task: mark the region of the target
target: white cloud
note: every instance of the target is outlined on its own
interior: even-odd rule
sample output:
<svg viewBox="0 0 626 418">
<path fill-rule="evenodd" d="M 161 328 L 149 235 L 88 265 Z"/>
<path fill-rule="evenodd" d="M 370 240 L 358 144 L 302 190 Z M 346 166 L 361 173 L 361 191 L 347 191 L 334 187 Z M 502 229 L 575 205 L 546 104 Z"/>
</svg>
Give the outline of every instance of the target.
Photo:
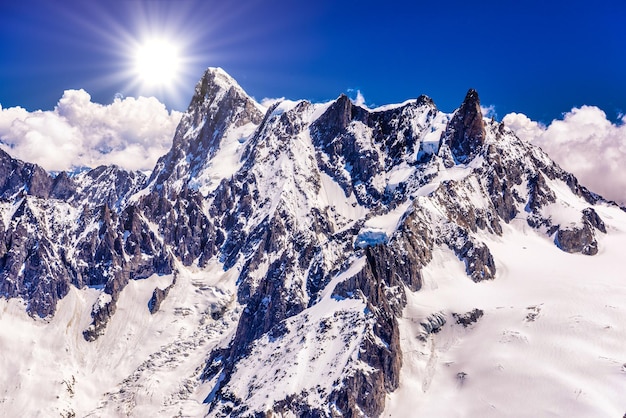
<svg viewBox="0 0 626 418">
<path fill-rule="evenodd" d="M 545 126 L 535 121 L 533 121 L 525 115 L 521 113 L 517 113 L 513 112 L 506 115 L 503 119 L 503 121 L 507 127 L 511 128 L 516 133 L 518 137 L 527 141 L 532 141 L 541 135 L 546 130 Z"/>
<path fill-rule="evenodd" d="M 268 109 L 273 105 L 277 103 L 279 103 L 285 100 L 285 97 L 282 97 L 278 98 L 263 98 L 260 103 L 263 106 Z"/>
<path fill-rule="evenodd" d="M 357 90 L 357 95 L 355 101 L 354 99 L 354 104 L 358 106 L 366 107 L 365 100 L 364 96 L 360 90 Z"/>
<path fill-rule="evenodd" d="M 483 117 L 491 118 L 492 117 L 497 118 L 497 115 L 496 110 L 494 105 L 490 105 L 486 107 L 481 105 L 480 107 Z"/>
<path fill-rule="evenodd" d="M 601 109 L 593 106 L 581 106 L 565 114 L 562 120 L 555 120 L 547 127 L 533 121 L 523 114 L 512 113 L 505 116 L 502 121 L 516 132 L 518 136 L 539 146 L 562 167 L 576 175 L 580 182 L 591 190 L 619 203 L 626 205 L 626 117 L 622 115 L 620 124 L 613 124 Z"/>
<path fill-rule="evenodd" d="M 366 108 L 368 107 L 364 96 L 360 90 L 361 89 L 352 89 L 351 88 L 347 89 L 347 93 L 348 92 L 350 96 L 354 93 L 356 92 L 356 97 L 353 99 L 351 98 L 352 103 L 358 106 Z"/>
<path fill-rule="evenodd" d="M 168 112 L 165 106 L 155 98 L 117 98 L 110 105 L 102 105 L 91 101 L 91 95 L 82 90 L 66 90 L 54 110 L 29 112 L 19 107 L 4 109 L 0 106 L 0 147 L 16 158 L 26 161 L 36 163 L 48 170 L 61 171 L 83 166 L 94 167 L 101 165 L 116 164 L 129 170 L 151 170 L 159 157 L 169 150 L 176 127 L 182 115 L 175 111 Z"/>
</svg>

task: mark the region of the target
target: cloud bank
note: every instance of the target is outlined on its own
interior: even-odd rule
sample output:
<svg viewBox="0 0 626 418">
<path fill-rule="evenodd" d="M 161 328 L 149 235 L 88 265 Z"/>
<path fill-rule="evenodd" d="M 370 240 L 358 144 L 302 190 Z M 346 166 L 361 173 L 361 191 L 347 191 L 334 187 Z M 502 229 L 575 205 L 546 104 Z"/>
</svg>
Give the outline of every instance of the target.
<svg viewBox="0 0 626 418">
<path fill-rule="evenodd" d="M 86 91 L 82 90 L 66 90 L 54 110 L 29 112 L 20 107 L 3 109 L 0 105 L 0 147 L 15 158 L 38 164 L 47 170 L 55 171 L 68 170 L 79 167 L 95 167 L 101 165 L 115 164 L 128 170 L 152 170 L 158 158 L 169 150 L 176 127 L 182 115 L 175 111 L 168 112 L 165 106 L 154 97 L 124 98 L 117 98 L 110 105 L 102 105 L 91 101 L 91 97 Z"/>
<path fill-rule="evenodd" d="M 525 114 L 513 113 L 507 114 L 503 119 L 504 124 L 514 130 L 518 136 L 539 146 L 555 161 L 566 170 L 576 175 L 580 182 L 591 190 L 611 200 L 626 206 L 626 116 L 621 117 L 620 123 L 612 123 L 601 109 L 593 106 L 582 106 L 564 114 L 563 120 L 554 120 L 547 126 L 531 120 Z"/>
</svg>

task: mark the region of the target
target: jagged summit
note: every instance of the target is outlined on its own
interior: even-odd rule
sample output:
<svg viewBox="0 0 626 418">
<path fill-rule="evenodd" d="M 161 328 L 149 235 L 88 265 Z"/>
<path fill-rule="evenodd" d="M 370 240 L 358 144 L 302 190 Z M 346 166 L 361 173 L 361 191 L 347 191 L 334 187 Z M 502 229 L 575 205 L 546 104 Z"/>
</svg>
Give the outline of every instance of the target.
<svg viewBox="0 0 626 418">
<path fill-rule="evenodd" d="M 472 160 L 478 153 L 485 140 L 486 134 L 485 127 L 478 94 L 475 89 L 470 89 L 467 93 L 465 98 L 459 109 L 455 112 L 444 134 L 441 139 L 440 148 L 444 145 L 448 147 L 455 162 L 460 163 L 466 163 Z"/>
<path fill-rule="evenodd" d="M 218 85 L 223 89 L 227 90 L 231 87 L 235 87 L 243 91 L 236 80 L 227 73 L 223 68 L 219 67 L 208 67 L 205 71 L 198 84 L 204 86 L 211 84 Z"/>
<path fill-rule="evenodd" d="M 180 191 L 184 184 L 199 178 L 210 176 L 208 164 L 222 146 L 222 140 L 238 140 L 251 134 L 254 129 L 261 121 L 266 109 L 251 98 L 239 85 L 236 81 L 220 68 L 208 68 L 196 86 L 194 95 L 186 112 L 183 116 L 174 136 L 172 147 L 168 154 L 159 159 L 149 181 L 151 185 L 168 186 L 167 193 Z"/>
<path fill-rule="evenodd" d="M 49 196 L 54 181 L 43 168 L 35 164 L 29 163 L 14 159 L 6 152 L 0 149 L 0 197 L 4 199 L 9 199 L 17 197 L 20 193 L 27 192 L 33 195 L 45 198 Z"/>
<path fill-rule="evenodd" d="M 531 322 L 556 308 L 571 299 L 560 294 L 571 290 L 575 302 L 543 330 L 579 329 L 578 319 L 568 327 L 558 326 L 582 306 L 592 279 L 576 277 L 578 269 L 606 278 L 626 233 L 626 213 L 586 189 L 538 148 L 521 140 L 503 124 L 483 118 L 477 93 L 471 89 L 458 110 L 446 115 L 427 97 L 373 109 L 355 105 L 345 94 L 328 103 L 282 101 L 265 110 L 221 69 L 211 68 L 205 72 L 175 134 L 171 150 L 159 160 L 150 179 L 112 167 L 101 167 L 72 177 L 61 174 L 55 178 L 2 154 L 0 216 L 0 290 L 4 297 L 0 319 L 25 311 L 10 304 L 20 297 L 31 315 L 45 317 L 34 321 L 22 315 L 28 337 L 7 339 L 6 348 L 45 338 L 31 350 L 56 349 L 51 362 L 45 355 L 9 356 L 27 372 L 14 373 L 19 382 L 1 386 L 7 415 L 24 414 L 24 405 L 39 406 L 20 397 L 34 388 L 50 388 L 45 397 L 47 414 L 115 416 L 183 415 L 196 416 L 376 416 L 402 410 L 402 404 L 425 402 L 443 390 L 450 398 L 488 396 L 485 407 L 508 413 L 492 392 L 506 386 L 507 402 L 528 386 L 518 363 L 537 356 L 534 344 L 546 344 L 546 353 L 559 352 L 553 339 L 534 333 Z M 626 336 L 619 327 L 606 328 L 617 308 L 606 309 L 588 330 L 620 345 Z M 608 370 L 610 353 L 581 354 L 596 370 Z M 588 386 L 616 391 L 614 370 Z M 485 363 L 493 356 L 475 356 L 481 340 L 489 341 L 484 352 L 503 353 L 496 363 Z M 554 391 L 572 397 L 570 379 Z M 32 376 L 52 376 L 55 384 L 43 385 Z M 567 289 L 554 290 L 551 282 L 567 279 Z M 579 332 L 568 336 L 576 343 L 588 335 Z M 434 408 L 424 415 L 449 416 Z M 577 385 L 589 377 L 576 375 Z M 449 403 L 432 401 L 442 409 Z"/>
<path fill-rule="evenodd" d="M 248 96 L 244 89 L 240 86 L 236 80 L 220 67 L 209 67 L 196 85 L 192 99 L 188 108 L 188 112 L 197 109 L 198 105 L 205 102 L 212 102 L 219 99 L 220 96 L 227 93 L 231 90 L 235 90 L 238 96 Z M 255 102 L 256 106 L 261 110 L 265 112 L 265 108 Z"/>
<path fill-rule="evenodd" d="M 473 106 L 478 105 L 479 110 L 480 108 L 480 101 L 478 93 L 475 89 L 471 88 L 470 88 L 466 94 L 463 104 L 465 104 L 468 106 Z"/>
</svg>

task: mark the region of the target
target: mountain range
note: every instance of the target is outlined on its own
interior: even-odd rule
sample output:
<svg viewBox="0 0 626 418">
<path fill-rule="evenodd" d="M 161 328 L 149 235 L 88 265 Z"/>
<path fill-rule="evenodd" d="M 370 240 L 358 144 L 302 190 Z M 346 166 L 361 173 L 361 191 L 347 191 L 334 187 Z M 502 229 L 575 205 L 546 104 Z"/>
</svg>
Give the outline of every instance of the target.
<svg viewBox="0 0 626 418">
<path fill-rule="evenodd" d="M 623 253 L 626 243 L 626 210 L 587 189 L 537 147 L 520 139 L 501 122 L 483 117 L 477 91 L 469 90 L 459 108 L 451 114 L 440 111 L 428 96 L 373 109 L 355 104 L 345 94 L 327 103 L 281 100 L 266 108 L 254 100 L 222 69 L 209 67 L 203 75 L 174 135 L 171 150 L 160 158 L 150 175 L 111 166 L 71 173 L 51 173 L 0 151 L 0 348 L 0 410 L 6 416 L 370 416 L 622 416 L 626 411 L 625 290 Z"/>
</svg>

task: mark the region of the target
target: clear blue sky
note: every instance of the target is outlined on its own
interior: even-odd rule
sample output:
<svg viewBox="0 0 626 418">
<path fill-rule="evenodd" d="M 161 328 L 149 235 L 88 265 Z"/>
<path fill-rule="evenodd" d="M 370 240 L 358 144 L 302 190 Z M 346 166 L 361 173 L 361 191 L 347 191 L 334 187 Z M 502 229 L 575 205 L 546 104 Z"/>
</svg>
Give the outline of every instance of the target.
<svg viewBox="0 0 626 418">
<path fill-rule="evenodd" d="M 277 97 L 323 101 L 335 98 L 342 92 L 360 89 L 368 104 L 380 105 L 399 102 L 427 93 L 442 110 L 450 111 L 457 107 L 469 87 L 477 89 L 484 105 L 494 105 L 500 118 L 510 111 L 522 112 L 534 119 L 548 122 L 577 105 L 597 105 L 614 121 L 619 112 L 626 112 L 626 1 L 433 1 L 306 1 L 124 0 L 48 0 L 0 0 L 0 103 L 5 108 L 19 105 L 30 110 L 51 109 L 66 89 L 84 88 L 100 103 L 110 103 L 117 92 L 125 96 L 154 95 L 173 109 L 184 110 L 204 67 L 223 66 L 254 98 Z M 141 38 L 148 31 L 154 34 L 162 32 L 184 44 L 185 71 L 175 90 L 140 91 L 123 71 L 128 65 L 128 44 Z"/>
</svg>

